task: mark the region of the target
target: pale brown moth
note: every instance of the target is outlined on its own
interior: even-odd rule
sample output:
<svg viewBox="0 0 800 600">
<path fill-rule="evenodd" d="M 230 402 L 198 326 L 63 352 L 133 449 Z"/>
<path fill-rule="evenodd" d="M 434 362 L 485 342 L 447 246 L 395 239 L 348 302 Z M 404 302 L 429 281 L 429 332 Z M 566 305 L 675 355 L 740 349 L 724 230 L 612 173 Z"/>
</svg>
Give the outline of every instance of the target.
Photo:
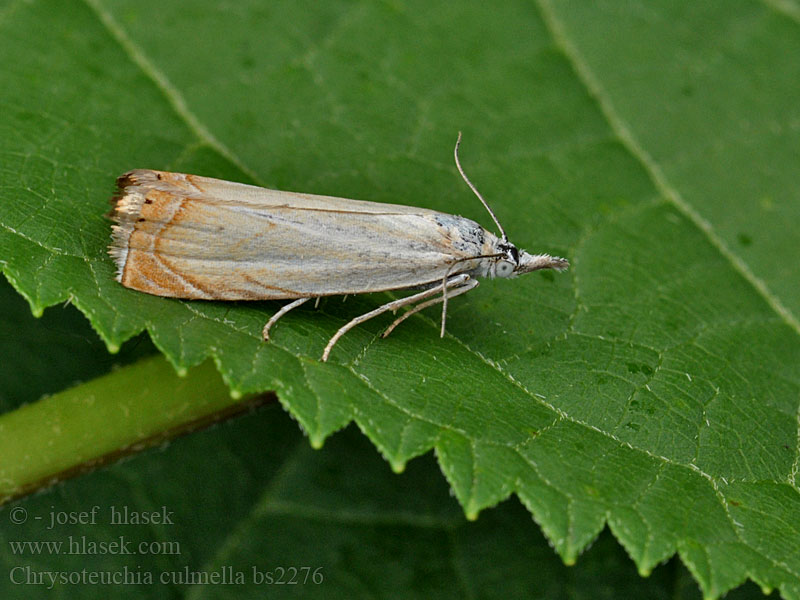
<svg viewBox="0 0 800 600">
<path fill-rule="evenodd" d="M 140 169 L 119 176 L 111 216 L 115 222 L 109 251 L 117 266 L 116 279 L 128 288 L 160 296 L 204 300 L 291 300 L 269 319 L 262 332 L 265 342 L 276 320 L 311 298 L 410 289 L 422 291 L 387 303 L 346 323 L 332 336 L 321 357 L 326 361 L 334 344 L 351 328 L 377 315 L 415 304 L 384 331 L 382 338 L 411 315 L 431 305 L 442 303 L 441 336 L 445 332 L 447 300 L 477 287 L 479 277 L 511 277 L 541 269 L 565 270 L 569 261 L 546 254 L 529 254 L 510 243 L 496 216 L 463 171 L 458 156 L 460 133 L 453 153 L 460 174 L 491 215 L 502 236 L 498 237 L 470 219 L 422 208 L 280 191 L 193 175 Z"/>
</svg>

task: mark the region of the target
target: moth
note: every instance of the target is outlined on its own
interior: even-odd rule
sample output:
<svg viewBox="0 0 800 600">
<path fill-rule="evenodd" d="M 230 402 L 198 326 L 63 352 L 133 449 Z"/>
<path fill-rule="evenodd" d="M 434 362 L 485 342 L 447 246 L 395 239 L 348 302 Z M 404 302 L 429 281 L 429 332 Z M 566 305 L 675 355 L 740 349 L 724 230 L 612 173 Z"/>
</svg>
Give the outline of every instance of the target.
<svg viewBox="0 0 800 600">
<path fill-rule="evenodd" d="M 391 301 L 346 323 L 330 338 L 320 359 L 326 362 L 334 345 L 348 330 L 378 315 L 412 305 L 381 334 L 385 337 L 406 318 L 429 306 L 442 303 L 441 333 L 444 337 L 448 300 L 476 288 L 481 277 L 509 278 L 541 269 L 565 270 L 569 265 L 566 259 L 543 254 L 530 254 L 512 244 L 491 208 L 465 174 L 457 155 L 462 136 L 459 132 L 454 152 L 457 169 L 491 216 L 501 233 L 500 238 L 470 219 L 423 208 L 281 191 L 193 175 L 140 169 L 119 176 L 110 217 L 115 221 L 109 252 L 117 265 L 116 280 L 126 287 L 158 296 L 203 300 L 291 300 L 268 320 L 261 335 L 266 342 L 271 328 L 286 313 L 313 298 L 398 290 L 418 290 L 413 294 Z"/>
</svg>

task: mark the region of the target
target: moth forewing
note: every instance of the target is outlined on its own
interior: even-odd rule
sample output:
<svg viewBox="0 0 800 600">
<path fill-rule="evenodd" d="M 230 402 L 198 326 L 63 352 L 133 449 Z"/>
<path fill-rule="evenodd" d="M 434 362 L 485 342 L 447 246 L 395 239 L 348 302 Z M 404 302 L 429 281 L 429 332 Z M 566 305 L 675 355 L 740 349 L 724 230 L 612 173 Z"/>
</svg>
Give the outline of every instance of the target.
<svg viewBox="0 0 800 600">
<path fill-rule="evenodd" d="M 188 299 L 221 300 L 294 299 L 272 317 L 264 327 L 263 336 L 266 340 L 271 326 L 287 312 L 310 298 L 418 288 L 424 291 L 395 300 L 350 321 L 331 338 L 322 357 L 326 360 L 334 344 L 349 329 L 378 314 L 420 302 L 418 306 L 396 319 L 385 334 L 410 315 L 431 304 L 443 303 L 442 336 L 444 332 L 447 299 L 477 287 L 476 277 L 508 277 L 544 268 L 562 269 L 569 265 L 565 259 L 517 251 L 503 233 L 501 239 L 469 219 L 422 208 L 279 191 L 192 175 L 149 170 L 133 170 L 119 177 L 111 217 L 115 222 L 109 251 L 117 266 L 117 280 L 129 288 L 156 295 Z M 463 172 L 458 161 L 456 145 L 456 162 L 463 176 L 498 223 L 494 214 Z"/>
<path fill-rule="evenodd" d="M 128 287 L 157 295 L 191 299 L 241 300 L 281 299 L 374 292 L 408 288 L 441 281 L 454 259 L 462 260 L 479 255 L 490 247 L 492 235 L 470 220 L 423 209 L 399 211 L 392 205 L 266 190 L 263 206 L 253 200 L 261 188 L 230 183 L 235 192 L 225 195 L 226 181 L 153 171 L 134 171 L 120 177 L 120 196 L 113 215 L 116 221 L 112 251 L 118 266 L 118 280 Z M 202 184 L 192 189 L 192 183 L 199 178 Z"/>
</svg>

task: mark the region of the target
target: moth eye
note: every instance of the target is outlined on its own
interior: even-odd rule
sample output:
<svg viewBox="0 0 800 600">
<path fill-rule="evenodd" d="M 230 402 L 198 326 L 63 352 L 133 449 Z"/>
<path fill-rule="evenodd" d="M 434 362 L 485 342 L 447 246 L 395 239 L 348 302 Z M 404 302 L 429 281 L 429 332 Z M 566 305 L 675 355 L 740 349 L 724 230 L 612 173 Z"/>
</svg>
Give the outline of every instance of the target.
<svg viewBox="0 0 800 600">
<path fill-rule="evenodd" d="M 498 277 L 509 277 L 514 271 L 514 265 L 510 262 L 503 260 L 497 262 L 495 269 L 495 275 Z"/>
</svg>

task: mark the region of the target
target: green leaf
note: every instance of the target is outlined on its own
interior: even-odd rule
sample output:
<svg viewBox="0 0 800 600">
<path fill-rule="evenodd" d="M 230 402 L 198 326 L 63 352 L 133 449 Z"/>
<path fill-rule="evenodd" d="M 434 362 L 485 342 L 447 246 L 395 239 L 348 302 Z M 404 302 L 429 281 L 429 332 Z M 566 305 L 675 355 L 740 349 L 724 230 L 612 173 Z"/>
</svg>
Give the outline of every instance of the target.
<svg viewBox="0 0 800 600">
<path fill-rule="evenodd" d="M 512 598 L 540 594 L 549 598 L 592 597 L 700 598 L 689 573 L 675 558 L 644 580 L 611 535 L 605 532 L 582 557 L 580 568 L 565 568 L 520 503 L 511 500 L 483 514 L 475 524 L 464 520 L 432 455 L 411 463 L 406 473 L 395 476 L 354 426 L 334 437 L 322 452 L 313 452 L 287 415 L 274 405 L 180 439 L 7 505 L 0 510 L 0 598 L 51 598 L 54 592 L 72 598 L 144 598 L 222 596 L 262 598 L 266 589 L 271 596 L 447 598 L 451 597 Z M 75 309 L 51 310 L 38 322 L 29 315 L 15 315 L 24 302 L 0 283 L 0 324 L 10 315 L 39 359 L 16 360 L 21 369 L 0 380 L 0 398 L 25 380 L 27 393 L 36 394 L 51 389 L 47 373 L 97 373 L 111 369 L 94 335 Z M 179 389 L 205 384 L 211 390 L 223 387 L 201 369 L 193 369 L 185 379 L 167 374 L 160 379 Z M 295 567 L 307 583 L 278 585 L 279 568 Z M 244 584 L 204 584 L 202 578 L 242 572 Z M 142 371 L 148 360 L 116 370 L 99 381 Z M 761 598 L 758 588 L 750 584 L 734 592 L 733 598 Z M 144 524 L 132 521 L 138 515 L 165 515 L 170 521 Z M 128 569 L 129 584 L 97 584 L 101 577 L 120 580 Z M 134 351 L 127 343 L 122 352 L 128 359 L 148 345 L 141 340 Z M 72 388 L 73 395 L 99 385 L 94 381 Z M 108 419 L 112 430 L 126 418 Z M 102 548 L 135 552 L 101 552 Z"/>
<path fill-rule="evenodd" d="M 68 298 L 82 311 L 111 350 L 144 328 L 172 364 L 183 371 L 211 356 L 234 393 L 274 390 L 316 446 L 353 419 L 398 471 L 413 457 L 435 447 L 441 468 L 469 517 L 516 492 L 565 561 L 572 562 L 607 523 L 644 574 L 677 551 L 708 596 L 717 596 L 746 579 L 800 598 L 799 503 L 797 484 L 800 334 L 795 233 L 800 220 L 796 84 L 800 80 L 798 14 L 794 3 L 648 3 L 646 8 L 569 3 L 399 3 L 345 2 L 217 5 L 216 3 L 50 2 L 7 4 L 0 14 L 0 198 L 0 267 L 36 313 Z M 344 337 L 327 365 L 317 360 L 327 338 L 348 319 L 386 300 L 386 296 L 324 301 L 319 310 L 299 309 L 280 322 L 267 346 L 258 333 L 277 303 L 194 303 L 144 296 L 116 285 L 107 255 L 108 223 L 102 218 L 114 176 L 134 166 L 180 170 L 299 191 L 419 205 L 489 221 L 450 165 L 457 130 L 463 129 L 462 162 L 519 247 L 568 256 L 574 265 L 567 274 L 489 282 L 450 305 L 447 338 L 437 339 L 435 315 L 415 317 L 385 340 L 375 339 L 385 322 L 364 324 Z"/>
</svg>

